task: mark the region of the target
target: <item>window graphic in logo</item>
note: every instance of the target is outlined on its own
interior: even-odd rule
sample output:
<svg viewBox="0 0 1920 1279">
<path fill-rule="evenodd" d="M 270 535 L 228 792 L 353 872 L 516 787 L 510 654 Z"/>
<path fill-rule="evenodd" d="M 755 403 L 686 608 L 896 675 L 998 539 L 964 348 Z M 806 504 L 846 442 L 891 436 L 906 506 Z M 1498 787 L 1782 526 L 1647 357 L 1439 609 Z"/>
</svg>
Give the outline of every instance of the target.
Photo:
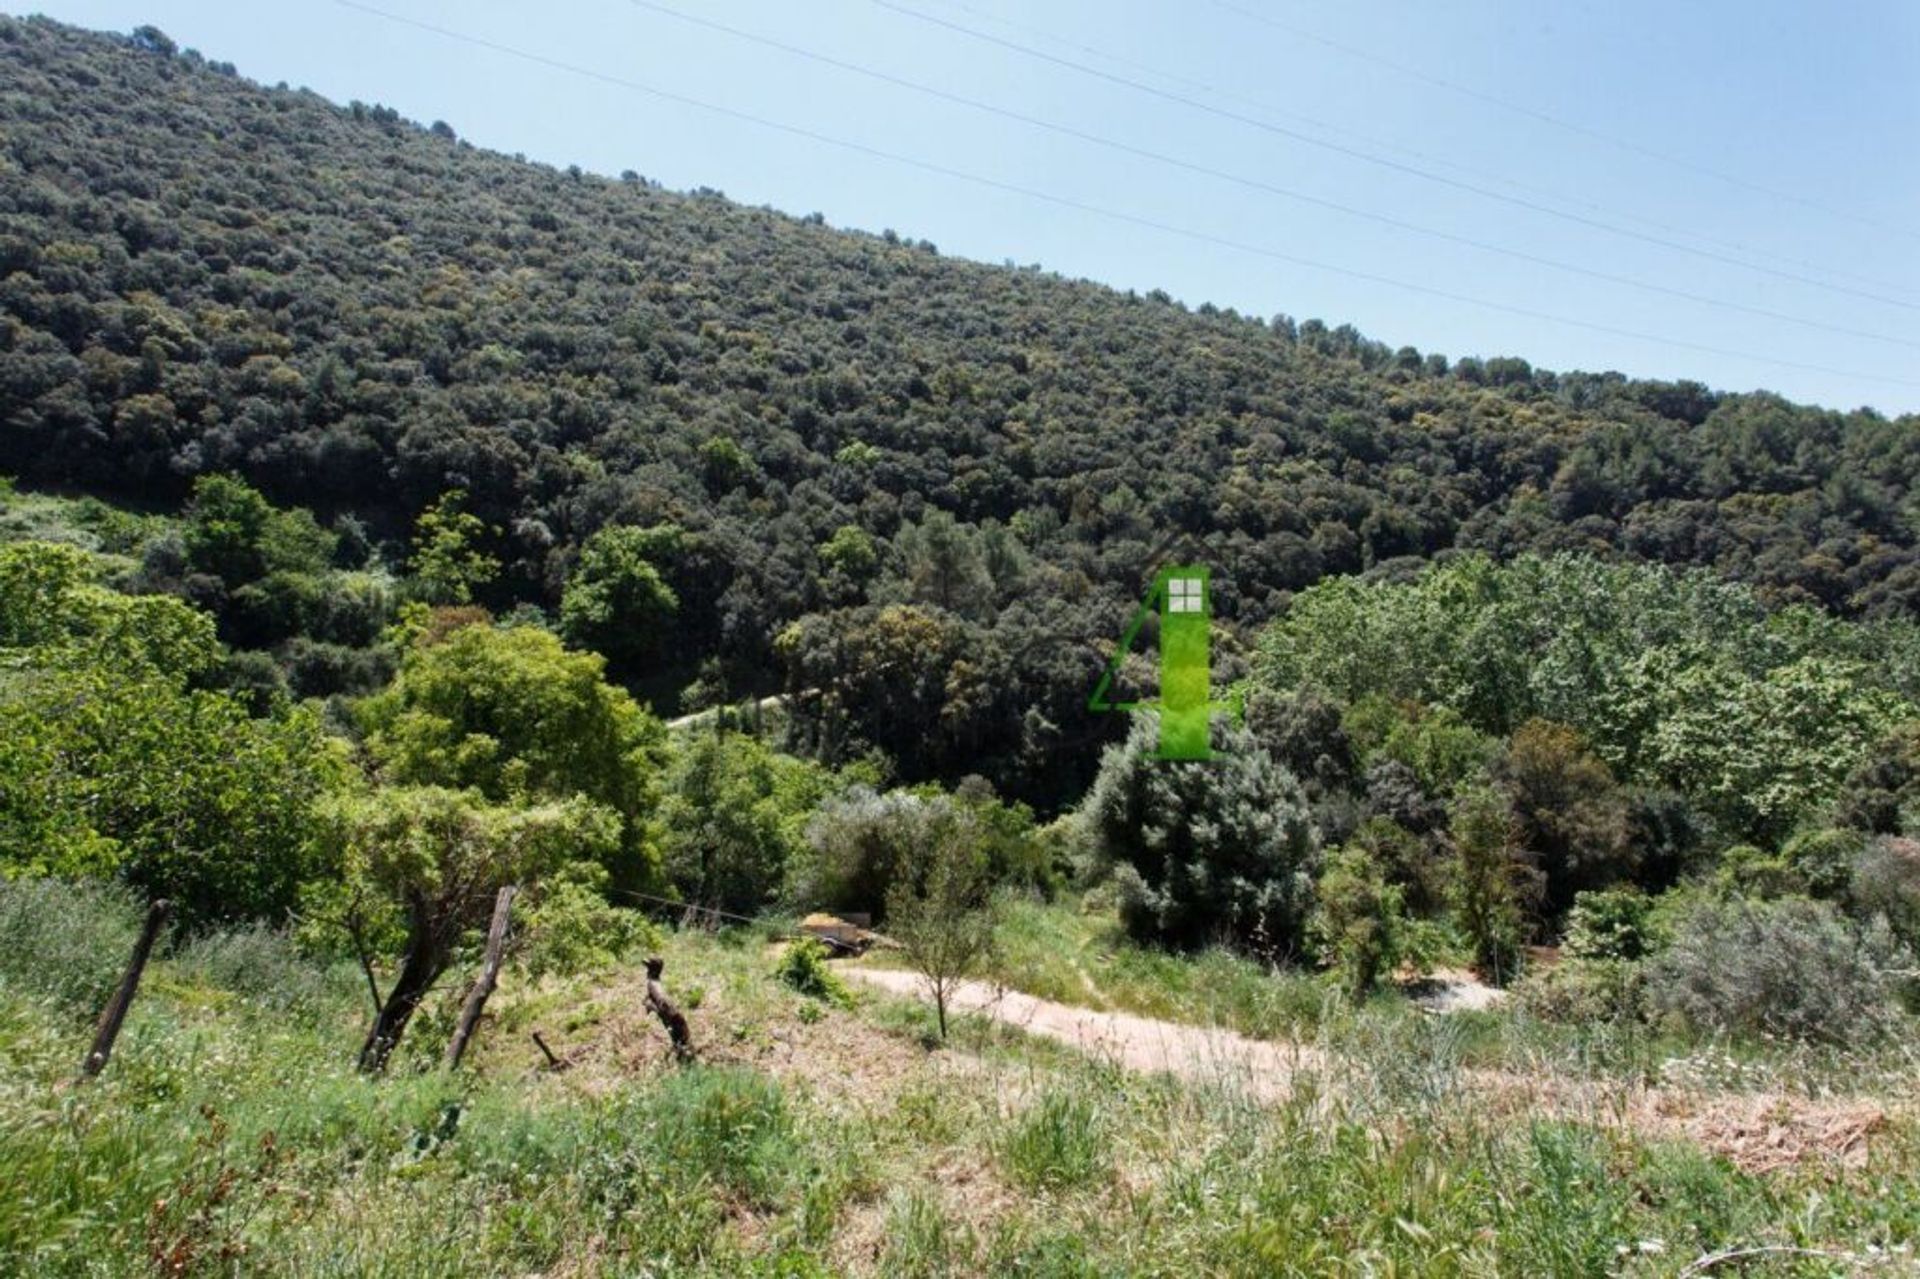
<svg viewBox="0 0 1920 1279">
<path fill-rule="evenodd" d="M 1094 711 L 1153 710 L 1159 719 L 1159 747 L 1153 759 L 1205 761 L 1213 757 L 1210 747 L 1210 715 L 1216 711 L 1243 712 L 1238 699 L 1222 703 L 1211 699 L 1210 643 L 1211 589 L 1207 568 L 1184 564 L 1159 571 L 1087 705 Z M 1111 683 L 1150 611 L 1159 613 L 1160 698 L 1152 702 L 1114 702 L 1107 700 Z"/>
</svg>

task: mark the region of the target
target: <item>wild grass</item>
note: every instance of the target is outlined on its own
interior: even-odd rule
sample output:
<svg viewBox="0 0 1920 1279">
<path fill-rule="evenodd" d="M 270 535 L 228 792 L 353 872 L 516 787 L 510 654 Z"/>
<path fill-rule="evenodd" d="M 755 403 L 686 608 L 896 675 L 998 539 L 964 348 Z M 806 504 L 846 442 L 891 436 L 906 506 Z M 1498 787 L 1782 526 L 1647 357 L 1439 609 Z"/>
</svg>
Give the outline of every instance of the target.
<svg viewBox="0 0 1920 1279">
<path fill-rule="evenodd" d="M 1062 1190 L 1089 1186 L 1112 1171 L 1106 1116 L 1084 1092 L 1055 1087 L 1050 1088 L 1013 1119 L 999 1141 L 997 1151 L 1007 1175 L 1016 1184 L 1030 1190 Z"/>
<path fill-rule="evenodd" d="M 1299 1077 L 1283 1101 L 1252 1101 L 1244 1078 L 1192 1083 L 1127 1074 L 970 1016 L 944 1049 L 924 1046 L 925 1011 L 865 994 L 808 1025 L 796 1009 L 817 1004 L 775 978 L 765 949 L 686 932 L 666 940 L 671 988 L 705 992 L 694 1022 L 709 1064 L 672 1067 L 617 974 L 531 988 L 509 975 L 465 1073 L 435 1069 L 432 1041 L 381 1081 L 351 1069 L 366 1002 L 355 971 L 313 965 L 273 934 L 244 933 L 197 942 L 157 959 L 108 1072 L 92 1084 L 73 1082 L 93 1009 L 15 954 L 0 965 L 0 1275 L 527 1275 L 1670 1275 L 1715 1249 L 1777 1245 L 1832 1255 L 1768 1254 L 1745 1264 L 1742 1275 L 1824 1275 L 1910 1267 L 1920 1228 L 1920 1132 L 1900 1117 L 1874 1139 L 1867 1162 L 1824 1161 L 1753 1174 L 1692 1146 L 1633 1130 L 1604 1112 L 1556 1119 L 1500 1107 L 1464 1082 L 1484 1053 L 1485 1027 L 1369 1006 L 1320 1020 L 1312 1033 L 1338 1062 Z M 0 890 L 0 926 L 31 955 L 98 922 L 97 945 L 126 941 L 127 915 L 89 914 L 57 888 L 41 888 L 40 910 L 7 914 Z M 584 1055 L 569 1073 L 539 1071 L 524 1030 L 593 1003 L 600 1012 L 557 1038 Z M 800 1070 L 806 1050 L 840 1049 L 830 1068 Z"/>
</svg>

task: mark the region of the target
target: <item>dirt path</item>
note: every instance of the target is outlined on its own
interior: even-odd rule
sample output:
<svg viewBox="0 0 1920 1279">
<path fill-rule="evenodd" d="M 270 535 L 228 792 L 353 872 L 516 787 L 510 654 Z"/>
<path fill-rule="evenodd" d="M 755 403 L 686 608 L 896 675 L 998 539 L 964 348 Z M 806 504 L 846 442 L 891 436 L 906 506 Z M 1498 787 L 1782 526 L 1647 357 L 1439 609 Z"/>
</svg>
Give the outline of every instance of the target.
<svg viewBox="0 0 1920 1279">
<path fill-rule="evenodd" d="M 1170 1073 L 1184 1078 L 1232 1083 L 1252 1095 L 1269 1100 L 1284 1096 L 1294 1070 L 1320 1065 L 1320 1054 L 1301 1045 L 1254 1040 L 1227 1029 L 1184 1025 L 1125 1013 L 1096 1011 L 1061 1004 L 976 981 L 964 982 L 949 1003 L 950 1010 L 981 1013 L 1027 1032 L 1062 1042 L 1089 1056 L 1141 1073 Z M 906 997 L 928 999 L 926 984 L 917 974 L 896 970 L 847 968 L 839 970 L 851 979 Z"/>
<path fill-rule="evenodd" d="M 1750 1171 L 1763 1171 L 1811 1159 L 1857 1168 L 1865 1161 L 1870 1137 L 1889 1126 L 1889 1107 L 1869 1098 L 1819 1100 L 1773 1093 L 1728 1093 L 1637 1085 L 1621 1081 L 1524 1076 L 1508 1071 L 1476 1068 L 1459 1071 L 1458 1082 L 1516 1122 L 1545 1115 L 1604 1124 L 1622 1123 L 1648 1136 L 1685 1139 L 1725 1156 Z M 1138 1073 L 1168 1073 L 1186 1079 L 1229 1086 L 1263 1102 L 1284 1098 L 1297 1071 L 1308 1071 L 1337 1090 L 1367 1063 L 1334 1058 L 1318 1049 L 1298 1044 L 1256 1040 L 1223 1028 L 1186 1025 L 1130 1014 L 1077 1008 L 972 980 L 961 985 L 948 1006 L 954 1011 L 979 1013 Z M 850 979 L 906 998 L 929 999 L 926 983 L 916 974 L 905 971 L 848 967 L 839 970 Z"/>
</svg>

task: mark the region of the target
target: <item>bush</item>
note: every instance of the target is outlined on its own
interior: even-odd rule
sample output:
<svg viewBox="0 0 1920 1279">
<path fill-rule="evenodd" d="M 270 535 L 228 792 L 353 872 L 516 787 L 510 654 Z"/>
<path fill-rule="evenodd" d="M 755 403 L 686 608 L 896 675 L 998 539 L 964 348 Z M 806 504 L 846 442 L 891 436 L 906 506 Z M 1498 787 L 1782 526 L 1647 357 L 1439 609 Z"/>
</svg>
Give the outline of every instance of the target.
<svg viewBox="0 0 1920 1279">
<path fill-rule="evenodd" d="M 1651 921 L 1652 901 L 1635 888 L 1580 893 L 1575 897 L 1564 942 L 1564 952 L 1570 958 L 1600 960 L 1635 960 L 1643 957 L 1654 947 Z"/>
<path fill-rule="evenodd" d="M 1807 895 L 1808 885 L 1798 871 L 1782 856 L 1770 854 L 1755 846 L 1742 844 L 1724 850 L 1713 876 L 1713 882 L 1720 891 L 1740 896 L 1768 900 Z"/>
<path fill-rule="evenodd" d="M 117 886 L 93 881 L 69 882 L 51 879 L 0 880 L 0 973 L 10 985 L 57 1001 L 79 1013 L 98 1012 L 113 991 L 140 930 L 142 907 L 131 893 Z"/>
<path fill-rule="evenodd" d="M 924 849 L 951 839 L 977 844 L 984 835 L 973 809 L 945 796 L 927 797 L 904 789 L 881 793 L 858 784 L 839 797 L 824 803 L 804 833 L 812 853 L 797 885 L 796 896 L 800 904 L 882 915 L 893 887 Z"/>
<path fill-rule="evenodd" d="M 1845 896 L 1855 860 L 1864 848 L 1867 840 L 1860 832 L 1841 829 L 1817 829 L 1798 833 L 1788 840 L 1782 850 L 1781 859 L 1805 885 L 1808 894 L 1830 900 L 1840 900 Z"/>
<path fill-rule="evenodd" d="M 609 877 L 604 868 L 591 862 L 571 862 L 542 887 L 536 901 L 520 915 L 523 931 L 519 960 L 533 977 L 549 974 L 564 975 L 602 970 L 637 949 L 658 947 L 659 931 L 640 911 L 610 904 L 603 892 Z"/>
<path fill-rule="evenodd" d="M 1383 973 L 1389 973 L 1402 957 L 1406 930 L 1401 887 L 1387 882 L 1377 861 L 1362 847 L 1350 846 L 1335 853 L 1317 886 L 1318 905 L 1313 926 L 1325 958 L 1339 974 L 1344 990 L 1356 1000 L 1372 990 Z"/>
<path fill-rule="evenodd" d="M 1892 972 L 1912 967 L 1912 959 L 1882 923 L 1859 930 L 1827 903 L 1804 899 L 1758 902 L 1737 898 L 1699 903 L 1679 921 L 1672 945 L 1648 966 L 1648 990 L 1651 1007 L 1697 1030 L 1740 1035 L 1773 1035 L 1835 1044 L 1880 1037 L 1890 1027 Z"/>
<path fill-rule="evenodd" d="M 1896 938 L 1909 949 L 1920 950 L 1920 841 L 1886 836 L 1867 842 L 1853 861 L 1846 905 L 1859 920 L 1884 919 Z"/>
<path fill-rule="evenodd" d="M 1518 1007 L 1541 1020 L 1564 1024 L 1638 1020 L 1645 1014 L 1645 984 L 1640 965 L 1609 958 L 1571 958 L 1554 965 L 1529 970 L 1512 989 Z"/>
<path fill-rule="evenodd" d="M 798 940 L 788 946 L 775 970 L 775 975 L 786 985 L 803 994 L 840 1007 L 851 1006 L 852 994 L 841 978 L 829 969 L 825 945 L 808 936 Z"/>
</svg>

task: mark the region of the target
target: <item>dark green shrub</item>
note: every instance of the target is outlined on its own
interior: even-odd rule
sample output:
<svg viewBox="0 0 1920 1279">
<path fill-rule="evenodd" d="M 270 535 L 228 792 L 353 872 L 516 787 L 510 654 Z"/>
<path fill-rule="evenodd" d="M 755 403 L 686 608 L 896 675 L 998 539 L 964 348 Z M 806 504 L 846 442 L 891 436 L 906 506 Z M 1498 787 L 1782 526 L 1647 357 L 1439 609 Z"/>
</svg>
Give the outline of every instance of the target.
<svg viewBox="0 0 1920 1279">
<path fill-rule="evenodd" d="M 1168 762 L 1154 759 L 1157 728 L 1145 716 L 1138 718 L 1125 744 L 1109 749 L 1081 811 L 1085 829 L 1101 861 L 1114 869 L 1123 921 L 1133 936 L 1188 947 L 1226 940 L 1280 957 L 1303 951 L 1318 849 L 1301 791 L 1293 776 L 1275 764 L 1246 730 L 1216 725 L 1215 758 L 1205 762 Z"/>
<path fill-rule="evenodd" d="M 1773 1035 L 1802 1040 L 1844 1043 L 1878 1038 L 1890 1028 L 1894 973 L 1913 967 L 1912 954 L 1901 947 L 1883 923 L 1859 929 L 1828 903 L 1794 898 L 1765 902 L 1737 899 L 1701 901 L 1679 920 L 1671 945 L 1648 966 L 1648 994 L 1653 1011 L 1673 1017 L 1695 1030 L 1740 1035 Z"/>
</svg>

